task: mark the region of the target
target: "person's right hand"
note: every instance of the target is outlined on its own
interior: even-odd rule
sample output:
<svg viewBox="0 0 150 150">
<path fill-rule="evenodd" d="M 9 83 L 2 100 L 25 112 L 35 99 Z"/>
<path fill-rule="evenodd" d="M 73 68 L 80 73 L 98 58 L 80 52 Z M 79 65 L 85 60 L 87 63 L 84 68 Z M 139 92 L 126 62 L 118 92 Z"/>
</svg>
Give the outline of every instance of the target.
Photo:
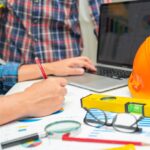
<svg viewBox="0 0 150 150">
<path fill-rule="evenodd" d="M 62 108 L 62 107 L 64 100 L 64 95 L 65 97 L 67 91 L 66 90 L 65 85 L 66 87 L 67 82 L 65 79 L 61 78 L 48 78 L 50 79 L 43 80 L 30 86 L 26 90 L 22 92 L 9 95 L 1 96 L 0 99 L 0 125 L 2 125 L 12 121 L 15 120 L 25 117 L 40 117 L 48 115 Z"/>
<path fill-rule="evenodd" d="M 67 83 L 67 82 L 65 79 L 61 78 L 50 78 L 34 84 L 30 87 L 25 90 L 23 94 L 24 96 L 25 97 L 21 100 L 20 100 L 23 105 L 23 107 L 25 110 L 25 116 L 38 117 L 40 117 L 48 115 L 52 113 L 61 109 L 64 101 L 64 96 L 65 96 L 67 91 L 65 87 Z"/>
<path fill-rule="evenodd" d="M 67 59 L 62 60 L 49 63 L 44 63 L 43 65 L 45 69 L 47 74 L 59 76 L 78 75 L 83 75 L 85 71 L 85 69 L 87 69 L 91 71 L 96 72 L 96 69 L 94 65 L 90 59 L 88 57 L 84 56 L 80 56 L 80 57 L 67 58 Z"/>
</svg>

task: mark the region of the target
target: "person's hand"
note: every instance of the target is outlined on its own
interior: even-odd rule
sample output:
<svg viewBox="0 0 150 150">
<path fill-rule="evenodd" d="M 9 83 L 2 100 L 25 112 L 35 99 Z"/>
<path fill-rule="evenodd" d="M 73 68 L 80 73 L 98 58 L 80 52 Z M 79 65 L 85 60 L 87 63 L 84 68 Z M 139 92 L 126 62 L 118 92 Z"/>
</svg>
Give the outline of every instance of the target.
<svg viewBox="0 0 150 150">
<path fill-rule="evenodd" d="M 48 75 L 50 74 L 63 76 L 72 75 L 80 75 L 84 74 L 85 69 L 87 69 L 91 71 L 96 71 L 96 69 L 92 62 L 88 57 L 84 56 L 79 56 L 81 57 L 77 57 L 66 59 L 59 61 L 51 63 L 47 63 L 43 64 L 44 68 L 45 68 L 46 72 Z"/>
<path fill-rule="evenodd" d="M 66 90 L 65 85 L 66 87 L 67 82 L 65 79 L 61 78 L 52 78 L 44 80 L 34 84 L 25 90 L 25 91 L 9 95 L 3 96 L 1 96 L 0 107 L 0 125 L 2 125 L 14 120 L 16 120 L 25 117 L 40 117 L 48 115 L 61 109 L 64 101 L 64 95 L 65 97 L 67 91 Z"/>
<path fill-rule="evenodd" d="M 48 63 L 43 63 L 42 66 L 43 66 L 45 70 L 47 75 L 65 76 L 70 75 L 80 75 L 84 74 L 85 70 L 86 69 L 93 72 L 96 72 L 96 69 L 92 62 L 89 58 L 84 56 L 82 56 L 78 57 L 70 58 L 54 62 Z M 40 72 L 38 67 L 37 64 L 28 64 L 26 65 L 22 65 L 19 67 L 18 74 L 18 80 L 19 82 L 22 81 L 36 79 L 41 77 L 41 72 Z"/>
<path fill-rule="evenodd" d="M 67 91 L 66 90 L 65 85 L 66 87 L 67 82 L 65 79 L 61 78 L 50 78 L 34 84 L 30 87 L 26 89 L 23 93 L 24 99 L 22 96 L 22 100 L 21 98 L 20 103 L 22 103 L 23 107 L 22 109 L 25 108 L 25 116 L 38 117 L 39 117 L 51 114 L 52 113 L 61 109 L 64 101 L 64 96 L 65 96 Z"/>
</svg>

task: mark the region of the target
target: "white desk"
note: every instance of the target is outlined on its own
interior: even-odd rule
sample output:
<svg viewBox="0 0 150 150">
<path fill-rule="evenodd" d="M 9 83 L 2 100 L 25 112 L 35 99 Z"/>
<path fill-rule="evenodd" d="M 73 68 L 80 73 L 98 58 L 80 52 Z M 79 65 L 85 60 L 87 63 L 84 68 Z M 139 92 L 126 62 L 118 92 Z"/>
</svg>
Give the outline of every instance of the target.
<svg viewBox="0 0 150 150">
<path fill-rule="evenodd" d="M 52 115 L 45 121 L 53 121 L 61 118 L 66 118 L 78 120 L 78 121 L 83 122 L 83 118 L 85 115 L 85 111 L 81 108 L 80 104 L 80 100 L 82 97 L 87 95 L 93 93 L 93 92 L 68 85 L 67 87 L 68 91 L 68 93 L 65 99 L 64 110 L 64 112 L 59 114 L 53 115 Z M 42 140 L 42 144 L 36 147 L 32 148 L 28 148 L 30 150 L 59 150 L 57 149 L 66 150 L 97 150 L 104 149 L 112 147 L 116 147 L 119 145 L 111 144 L 104 144 L 100 143 L 98 144 L 94 143 L 76 142 L 63 141 L 60 139 L 54 139 L 56 138 L 49 139 L 45 138 Z M 121 88 L 104 93 L 107 94 L 122 96 L 130 96 L 130 94 L 127 87 L 123 87 L 125 88 Z M 27 87 L 33 83 L 32 81 L 29 82 L 19 83 L 14 86 L 9 92 L 8 94 L 14 93 L 20 91 L 22 91 Z M 10 150 L 25 150 L 26 148 L 25 148 L 20 145 L 13 147 L 7 149 Z M 143 147 L 137 146 L 136 149 L 139 150 L 150 150 L 150 147 Z M 40 123 L 35 126 L 41 126 L 46 122 L 41 121 Z M 8 126 L 16 126 L 15 123 L 7 125 Z"/>
</svg>

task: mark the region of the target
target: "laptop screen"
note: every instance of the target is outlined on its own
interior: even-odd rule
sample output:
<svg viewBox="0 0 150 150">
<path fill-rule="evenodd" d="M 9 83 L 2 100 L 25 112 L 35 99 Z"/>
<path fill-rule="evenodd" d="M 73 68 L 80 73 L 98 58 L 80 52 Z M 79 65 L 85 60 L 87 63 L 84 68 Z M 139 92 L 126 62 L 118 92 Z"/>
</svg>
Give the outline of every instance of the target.
<svg viewBox="0 0 150 150">
<path fill-rule="evenodd" d="M 134 59 L 134 57 L 139 46 L 144 40 L 146 37 L 150 35 L 150 0 L 139 0 L 141 1 L 136 1 L 124 2 L 114 3 L 102 4 L 100 8 L 100 28 L 98 40 L 98 49 L 97 62 L 100 63 L 109 64 L 113 65 L 124 66 L 128 68 L 132 68 L 132 64 Z"/>
</svg>

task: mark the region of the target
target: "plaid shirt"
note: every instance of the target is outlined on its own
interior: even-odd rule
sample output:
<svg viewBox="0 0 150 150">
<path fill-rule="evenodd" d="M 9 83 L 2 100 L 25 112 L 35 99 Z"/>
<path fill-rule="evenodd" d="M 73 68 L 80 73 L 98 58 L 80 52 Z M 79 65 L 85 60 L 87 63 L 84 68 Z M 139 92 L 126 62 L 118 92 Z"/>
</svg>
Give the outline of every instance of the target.
<svg viewBox="0 0 150 150">
<path fill-rule="evenodd" d="M 18 70 L 19 64 L 15 63 L 8 63 L 5 65 L 0 65 L 0 94 L 5 94 L 17 81 Z"/>
<path fill-rule="evenodd" d="M 0 57 L 6 61 L 10 61 L 22 63 L 34 63 L 35 56 L 37 56 L 44 62 L 50 62 L 66 58 L 77 56 L 81 54 L 83 48 L 83 44 L 79 22 L 78 16 L 79 0 L 6 0 L 6 4 L 7 8 L 3 10 L 3 14 L 1 18 L 0 25 Z M 88 0 L 92 18 L 94 24 L 96 29 L 98 28 L 99 10 L 99 6 L 102 1 L 100 0 Z"/>
<path fill-rule="evenodd" d="M 35 56 L 38 56 L 42 62 L 50 62 L 66 58 L 77 56 L 81 54 L 83 48 L 83 44 L 79 22 L 78 16 L 79 0 L 5 0 L 5 8 L 0 18 L 0 57 L 6 61 L 12 62 L 27 63 L 34 63 Z M 17 81 L 17 70 L 19 65 L 14 63 L 12 67 L 10 63 L 5 66 L 0 66 L 0 92 L 4 93 L 12 87 Z M 109 2 L 112 0 L 88 0 L 90 12 L 95 29 L 98 33 L 99 11 L 99 4 Z"/>
</svg>

